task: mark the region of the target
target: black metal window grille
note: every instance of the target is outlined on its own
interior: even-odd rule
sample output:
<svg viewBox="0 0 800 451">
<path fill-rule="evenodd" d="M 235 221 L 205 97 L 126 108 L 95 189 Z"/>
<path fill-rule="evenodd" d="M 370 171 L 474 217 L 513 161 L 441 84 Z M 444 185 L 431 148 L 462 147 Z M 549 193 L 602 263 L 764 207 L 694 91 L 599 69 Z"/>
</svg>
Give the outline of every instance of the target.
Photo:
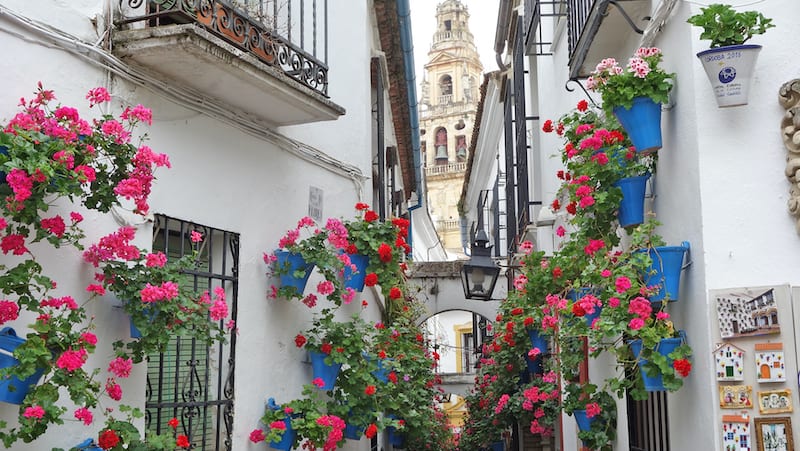
<svg viewBox="0 0 800 451">
<path fill-rule="evenodd" d="M 236 333 L 230 333 L 226 344 L 205 345 L 190 338 L 173 337 L 164 353 L 149 355 L 148 360 L 145 412 L 146 433 L 163 434 L 172 430 L 167 423 L 171 418 L 178 418 L 180 422 L 178 433 L 188 435 L 192 450 L 232 450 L 234 368 Z M 235 321 L 237 316 L 239 241 L 238 234 L 156 214 L 153 232 L 153 252 L 163 251 L 170 260 L 192 253 L 198 246 L 190 241 L 191 231 L 201 232 L 203 239 L 199 244 L 198 264 L 195 269 L 186 272 L 178 284 L 190 284 L 197 293 L 221 287 L 225 290 L 231 319 Z"/>
<path fill-rule="evenodd" d="M 670 451 L 667 398 L 666 392 L 650 392 L 647 400 L 639 401 L 635 400 L 628 396 L 627 405 L 629 437 L 630 451 Z"/>
</svg>

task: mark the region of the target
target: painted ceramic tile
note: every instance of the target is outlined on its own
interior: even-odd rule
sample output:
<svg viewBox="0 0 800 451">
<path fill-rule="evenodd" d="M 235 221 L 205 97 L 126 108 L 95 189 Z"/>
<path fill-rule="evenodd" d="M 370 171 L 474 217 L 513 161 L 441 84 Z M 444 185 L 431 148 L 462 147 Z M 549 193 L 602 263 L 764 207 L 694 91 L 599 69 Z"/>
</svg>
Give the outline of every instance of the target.
<svg viewBox="0 0 800 451">
<path fill-rule="evenodd" d="M 785 361 L 782 343 L 757 343 L 755 346 L 755 360 L 757 379 L 758 383 L 778 382 L 782 382 L 786 381 Z"/>
<path fill-rule="evenodd" d="M 775 287 L 759 293 L 746 288 L 741 289 L 717 290 L 714 295 L 717 307 L 717 313 L 720 335 L 724 339 L 780 333 L 780 325 L 776 300 Z"/>
<path fill-rule="evenodd" d="M 722 418 L 722 433 L 723 451 L 751 451 L 751 443 L 749 421 L 749 417 L 738 415 L 724 415 Z"/>
<path fill-rule="evenodd" d="M 745 379 L 743 373 L 744 369 L 743 360 L 744 352 L 741 348 L 729 343 L 722 343 L 714 350 L 716 376 L 718 381 L 741 381 Z"/>
<path fill-rule="evenodd" d="M 752 408 L 752 386 L 748 385 L 719 385 L 720 406 L 721 408 L 730 409 L 747 409 Z"/>
</svg>

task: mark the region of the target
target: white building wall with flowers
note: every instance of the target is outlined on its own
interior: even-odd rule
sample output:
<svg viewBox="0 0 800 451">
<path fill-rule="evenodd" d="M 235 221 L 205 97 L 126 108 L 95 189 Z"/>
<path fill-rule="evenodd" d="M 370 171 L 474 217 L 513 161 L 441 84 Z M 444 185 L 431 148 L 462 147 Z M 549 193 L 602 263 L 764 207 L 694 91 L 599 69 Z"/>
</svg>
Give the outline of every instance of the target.
<svg viewBox="0 0 800 451">
<path fill-rule="evenodd" d="M 749 105 L 718 109 L 703 67 L 695 54 L 708 48 L 708 41 L 699 40 L 700 31 L 685 22 L 706 3 L 657 1 L 650 2 L 650 16 L 668 4 L 675 6 L 650 45 L 663 49 L 665 70 L 677 73 L 671 104 L 662 108 L 663 149 L 659 150 L 658 173 L 651 183 L 651 197 L 647 204 L 663 225 L 658 229 L 670 246 L 689 240 L 692 265 L 684 270 L 679 301 L 669 307 L 675 326 L 685 329 L 694 352 L 692 373 L 681 390 L 668 396 L 670 449 L 676 450 L 722 449 L 722 415 L 744 412 L 751 419 L 771 416 L 759 413 L 758 407 L 733 411 L 720 408 L 712 351 L 720 340 L 713 290 L 740 287 L 800 285 L 800 236 L 787 209 L 790 185 L 785 176 L 786 151 L 782 142 L 780 124 L 786 110 L 778 104 L 778 89 L 785 83 L 800 76 L 796 62 L 797 41 L 796 33 L 800 12 L 793 0 L 747 3 L 736 10 L 756 10 L 773 19 L 775 27 L 747 43 L 763 45 L 751 84 Z M 532 140 L 540 155 L 531 165 L 541 167 L 542 180 L 532 180 L 532 186 L 542 194 L 545 206 L 555 198 L 559 183 L 554 173 L 562 167 L 556 155 L 562 144 L 556 135 L 540 132 L 544 119 L 556 119 L 585 97 L 580 90 L 570 93 L 562 89 L 569 78 L 566 17 L 552 24 L 542 21 L 546 36 L 553 36 L 552 55 L 534 57 L 530 82 L 536 100 L 528 114 L 541 117 Z M 797 297 L 783 303 L 780 313 L 783 328 L 781 335 L 745 339 L 734 344 L 772 341 L 783 342 L 786 358 L 796 371 L 799 351 L 795 342 Z M 783 388 L 799 390 L 793 372 L 784 384 L 757 384 L 751 361 L 745 383 L 753 385 L 753 392 Z M 625 404 L 620 402 L 618 434 L 614 449 L 628 449 Z M 573 419 L 564 415 L 564 450 L 579 449 Z M 590 376 L 605 377 L 614 364 L 602 358 L 590 363 Z M 613 50 L 626 49 L 633 54 L 642 36 L 631 33 Z M 795 396 L 793 412 L 782 414 L 792 419 L 797 444 L 800 417 Z M 755 450 L 755 430 L 750 439 Z M 590 66 L 600 61 L 586 61 Z"/>
<path fill-rule="evenodd" d="M 97 112 L 86 108 L 85 92 L 96 86 L 106 86 L 113 96 L 109 113 L 119 114 L 122 106 L 142 104 L 153 110 L 153 125 L 148 129 L 150 148 L 168 154 L 173 168 L 158 170 L 150 200 L 152 212 L 240 234 L 237 341 L 232 441 L 234 450 L 266 449 L 266 444 L 252 445 L 246 437 L 258 424 L 268 396 L 280 401 L 295 397 L 311 377 L 304 350 L 297 349 L 293 341 L 296 332 L 306 328 L 310 317 L 306 306 L 267 298 L 268 280 L 262 254 L 276 249 L 279 237 L 309 211 L 309 190 L 312 185 L 323 193 L 322 217 L 352 217 L 356 201 L 372 203 L 372 123 L 369 61 L 378 46 L 369 2 L 354 2 L 346 8 L 330 8 L 328 18 L 330 47 L 330 99 L 347 111 L 338 120 L 285 128 L 284 146 L 295 142 L 317 150 L 363 174 L 361 179 L 300 157 L 275 140 L 266 140 L 216 119 L 213 111 L 200 112 L 181 106 L 147 86 L 104 68 L 101 45 L 107 12 L 121 7 L 116 1 L 84 0 L 65 2 L 32 2 L 21 0 L 0 1 L 0 44 L 5 56 L 2 61 L 3 88 L 0 92 L 0 117 L 4 123 L 16 113 L 20 97 L 30 98 L 38 81 L 56 93 L 58 102 L 78 108 L 83 117 L 90 118 Z M 128 322 L 112 295 L 105 295 L 88 307 L 96 326 L 98 349 L 85 365 L 89 368 L 101 368 L 101 380 L 108 361 L 113 355 L 110 342 L 128 337 Z M 84 295 L 86 285 L 92 282 L 93 267 L 83 262 L 77 249 L 36 250 L 45 268 L 59 283 L 59 291 Z M 88 427 L 75 420 L 54 428 L 32 443 L 17 442 L 12 449 L 23 451 L 59 447 L 67 449 L 89 437 L 96 437 L 103 424 L 102 410 L 117 408 L 114 404 L 102 404 L 94 411 L 95 421 Z M 136 245 L 146 249 L 151 246 L 152 216 L 143 218 L 123 210 L 117 217 L 81 210 L 88 244 L 126 224 L 137 228 Z M 120 382 L 127 404 L 144 408 L 146 366 L 136 365 L 130 378 Z M 365 316 L 373 322 L 381 317 L 375 292 L 364 292 L 369 304 Z M 15 424 L 18 407 L 0 402 L 0 420 Z M 348 441 L 344 449 L 368 449 L 368 440 Z M 10 325 L 23 335 L 29 318 L 21 318 Z M 59 202 L 51 211 L 66 214 L 75 208 Z M 14 264 L 14 255 L 0 255 L 0 264 Z M 360 302 L 343 308 L 348 315 L 361 309 Z M 75 37 L 73 45 L 63 40 L 63 34 Z M 317 274 L 310 279 L 309 286 L 316 286 Z"/>
</svg>

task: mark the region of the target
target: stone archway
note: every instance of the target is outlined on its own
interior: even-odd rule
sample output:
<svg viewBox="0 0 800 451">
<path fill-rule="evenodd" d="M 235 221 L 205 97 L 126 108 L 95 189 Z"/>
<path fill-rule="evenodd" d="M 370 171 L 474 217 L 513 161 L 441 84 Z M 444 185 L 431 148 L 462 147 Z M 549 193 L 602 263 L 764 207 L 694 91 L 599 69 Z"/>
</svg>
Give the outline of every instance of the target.
<svg viewBox="0 0 800 451">
<path fill-rule="evenodd" d="M 469 300 L 465 298 L 461 281 L 461 270 L 465 261 L 453 261 L 449 262 L 423 262 L 414 264 L 409 279 L 409 284 L 414 292 L 415 297 L 425 305 L 425 314 L 417 320 L 419 325 L 438 314 L 455 311 L 463 311 L 467 313 L 474 313 L 493 321 L 497 314 L 500 302 L 507 294 L 505 279 L 501 274 L 494 292 L 492 301 Z M 462 373 L 443 373 L 441 386 L 446 392 L 465 396 L 474 384 L 474 374 Z"/>
</svg>

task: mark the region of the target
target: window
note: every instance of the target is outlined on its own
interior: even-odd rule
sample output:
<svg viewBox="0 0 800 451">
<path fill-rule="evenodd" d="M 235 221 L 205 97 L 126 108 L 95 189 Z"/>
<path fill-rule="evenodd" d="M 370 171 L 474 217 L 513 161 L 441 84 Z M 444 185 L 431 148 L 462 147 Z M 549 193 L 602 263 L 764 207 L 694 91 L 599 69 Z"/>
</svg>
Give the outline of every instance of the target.
<svg viewBox="0 0 800 451">
<path fill-rule="evenodd" d="M 462 368 L 464 373 L 472 373 L 474 370 L 473 366 L 474 364 L 473 333 L 472 332 L 462 334 L 462 340 L 461 338 L 462 348 Z"/>
<path fill-rule="evenodd" d="M 449 75 L 445 75 L 441 77 L 439 85 L 441 94 L 443 96 L 452 95 L 452 79 Z"/>
<path fill-rule="evenodd" d="M 435 165 L 446 165 L 449 160 L 447 142 L 448 141 L 447 130 L 444 128 L 440 128 L 436 130 L 435 145 Z"/>
<path fill-rule="evenodd" d="M 177 433 L 187 435 L 193 450 L 232 450 L 234 364 L 236 336 L 233 332 L 228 337 L 228 343 L 208 346 L 177 336 L 172 339 L 164 353 L 149 355 L 146 391 L 145 414 L 146 433 L 169 433 L 171 429 L 167 423 L 173 417 L 181 420 Z M 156 215 L 153 231 L 153 251 L 163 251 L 171 260 L 193 252 L 193 244 L 189 238 L 192 231 L 200 232 L 204 238 L 200 245 L 197 269 L 187 272 L 178 283 L 189 284 L 199 293 L 220 287 L 224 289 L 229 306 L 230 319 L 236 320 L 237 310 L 239 235 L 161 215 Z"/>
<path fill-rule="evenodd" d="M 466 137 L 462 135 L 456 137 L 456 158 L 457 162 L 467 162 L 467 148 Z"/>
<path fill-rule="evenodd" d="M 669 437 L 667 399 L 667 392 L 649 392 L 647 400 L 637 401 L 628 396 L 628 424 L 630 451 L 644 450 L 651 451 L 670 451 Z"/>
</svg>

